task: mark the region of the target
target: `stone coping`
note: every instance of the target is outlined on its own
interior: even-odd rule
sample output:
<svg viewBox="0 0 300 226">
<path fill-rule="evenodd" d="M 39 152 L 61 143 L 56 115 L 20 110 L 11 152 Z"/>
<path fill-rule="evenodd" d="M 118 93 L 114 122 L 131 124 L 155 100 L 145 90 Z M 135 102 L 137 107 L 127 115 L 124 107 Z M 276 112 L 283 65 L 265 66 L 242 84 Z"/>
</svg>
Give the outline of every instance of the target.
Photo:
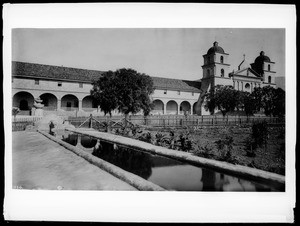
<svg viewBox="0 0 300 226">
<path fill-rule="evenodd" d="M 72 132 L 90 136 L 91 137 L 112 143 L 129 148 L 137 149 L 151 153 L 171 158 L 192 164 L 193 165 L 213 169 L 217 171 L 236 176 L 246 179 L 264 183 L 271 186 L 284 187 L 285 185 L 285 176 L 261 170 L 240 165 L 236 165 L 229 163 L 201 157 L 196 156 L 189 153 L 170 149 L 163 147 L 158 146 L 137 140 L 117 135 L 96 131 L 87 131 L 70 128 L 66 128 L 66 130 Z"/>
<path fill-rule="evenodd" d="M 41 130 L 38 130 L 38 132 L 55 142 L 70 150 L 79 156 L 83 158 L 92 164 L 106 171 L 116 177 L 124 181 L 139 190 L 148 191 L 163 191 L 166 190 L 157 185 L 140 177 L 136 175 L 126 171 L 116 166 L 97 157 L 96 157 L 89 153 L 81 149 L 67 143 Z M 68 129 L 72 130 L 71 128 Z"/>
</svg>

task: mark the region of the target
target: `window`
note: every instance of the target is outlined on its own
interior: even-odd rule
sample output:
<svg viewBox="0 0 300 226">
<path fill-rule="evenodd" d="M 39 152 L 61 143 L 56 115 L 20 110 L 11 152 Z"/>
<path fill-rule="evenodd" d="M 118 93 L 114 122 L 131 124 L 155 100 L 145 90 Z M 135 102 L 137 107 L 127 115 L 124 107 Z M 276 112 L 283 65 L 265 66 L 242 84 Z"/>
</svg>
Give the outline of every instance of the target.
<svg viewBox="0 0 300 226">
<path fill-rule="evenodd" d="M 221 77 L 224 77 L 224 69 L 221 69 Z"/>
<path fill-rule="evenodd" d="M 180 91 L 177 91 L 177 94 L 180 95 Z"/>
<path fill-rule="evenodd" d="M 79 88 L 83 88 L 83 83 L 79 83 Z"/>
<path fill-rule="evenodd" d="M 270 65 L 268 65 L 268 71 L 270 71 Z"/>
<path fill-rule="evenodd" d="M 164 90 L 164 94 L 167 94 L 167 90 Z"/>
<path fill-rule="evenodd" d="M 271 76 L 268 76 L 268 83 L 271 83 L 272 79 L 271 80 Z"/>
<path fill-rule="evenodd" d="M 192 92 L 192 96 L 194 96 L 194 92 Z"/>
<path fill-rule="evenodd" d="M 248 83 L 246 83 L 245 86 L 246 89 L 249 89 L 250 88 L 250 84 Z"/>
<path fill-rule="evenodd" d="M 62 86 L 62 82 L 58 82 L 58 86 Z"/>
<path fill-rule="evenodd" d="M 39 79 L 35 79 L 35 85 L 39 85 Z"/>
<path fill-rule="evenodd" d="M 223 56 L 220 57 L 220 62 L 223 63 L 224 59 L 223 60 Z"/>
</svg>

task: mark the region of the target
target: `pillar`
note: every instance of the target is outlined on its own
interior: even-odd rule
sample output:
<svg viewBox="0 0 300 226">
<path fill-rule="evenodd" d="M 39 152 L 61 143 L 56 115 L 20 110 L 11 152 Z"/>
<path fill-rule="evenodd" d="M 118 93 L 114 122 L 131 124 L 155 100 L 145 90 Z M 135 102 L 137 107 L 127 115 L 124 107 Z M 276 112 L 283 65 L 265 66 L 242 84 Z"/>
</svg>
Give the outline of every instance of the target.
<svg viewBox="0 0 300 226">
<path fill-rule="evenodd" d="M 179 105 L 176 101 L 177 105 L 177 115 L 181 114 L 180 113 L 180 103 Z"/>
<path fill-rule="evenodd" d="M 61 99 L 57 99 L 57 110 L 61 110 Z"/>
<path fill-rule="evenodd" d="M 167 114 L 167 108 L 166 110 L 167 103 L 164 103 L 163 101 L 163 113 L 164 115 Z"/>
<path fill-rule="evenodd" d="M 79 99 L 78 106 L 78 110 L 81 111 L 82 111 L 82 99 Z"/>
</svg>

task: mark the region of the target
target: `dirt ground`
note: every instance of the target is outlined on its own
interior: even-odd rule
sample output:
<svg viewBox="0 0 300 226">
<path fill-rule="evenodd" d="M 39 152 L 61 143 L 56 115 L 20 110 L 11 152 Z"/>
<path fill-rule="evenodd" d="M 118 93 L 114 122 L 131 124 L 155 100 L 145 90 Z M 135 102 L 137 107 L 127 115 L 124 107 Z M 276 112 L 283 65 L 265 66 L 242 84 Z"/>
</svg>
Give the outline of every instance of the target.
<svg viewBox="0 0 300 226">
<path fill-rule="evenodd" d="M 269 134 L 266 146 L 260 147 L 254 150 L 255 156 L 247 156 L 246 140 L 251 136 L 252 130 L 251 126 L 224 126 L 222 127 L 210 127 L 198 128 L 196 127 L 184 130 L 173 129 L 176 135 L 186 132 L 189 132 L 189 136 L 193 144 L 193 148 L 189 151 L 199 156 L 199 147 L 208 147 L 210 155 L 206 158 L 218 159 L 221 154 L 217 147 L 216 141 L 226 139 L 227 136 L 231 136 L 233 139 L 231 155 L 234 159 L 236 164 L 243 165 L 283 175 L 285 175 L 285 127 L 268 127 Z M 150 133 L 154 136 L 158 131 L 166 135 L 170 134 L 168 129 L 159 129 Z"/>
</svg>

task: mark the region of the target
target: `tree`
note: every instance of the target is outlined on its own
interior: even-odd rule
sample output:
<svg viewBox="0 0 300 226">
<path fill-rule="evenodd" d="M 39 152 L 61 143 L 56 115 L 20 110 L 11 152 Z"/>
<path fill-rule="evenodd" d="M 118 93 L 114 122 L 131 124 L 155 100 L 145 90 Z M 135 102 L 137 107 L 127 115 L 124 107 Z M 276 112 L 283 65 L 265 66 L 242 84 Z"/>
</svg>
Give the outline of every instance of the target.
<svg viewBox="0 0 300 226">
<path fill-rule="evenodd" d="M 152 103 L 150 99 L 150 95 L 154 92 L 153 82 L 150 76 L 143 74 L 139 73 L 132 69 L 127 69 L 123 68 L 118 70 L 114 72 L 110 71 L 103 74 L 99 79 L 93 83 L 93 89 L 91 90 L 91 94 L 98 102 L 102 110 L 107 113 L 111 115 L 111 111 L 116 109 L 125 115 L 125 124 L 129 113 L 135 114 L 142 110 L 143 110 L 144 115 L 148 115 L 152 108 Z"/>
<path fill-rule="evenodd" d="M 13 107 L 12 110 L 12 114 L 14 117 L 14 122 L 16 120 L 16 116 L 20 111 L 21 110 L 17 107 Z"/>
<path fill-rule="evenodd" d="M 237 105 L 237 100 L 238 92 L 231 86 L 227 86 L 217 85 L 214 89 L 214 90 L 211 89 L 209 93 L 206 95 L 205 99 L 205 103 L 204 107 L 209 110 L 212 114 L 216 108 L 221 111 L 224 117 L 229 111 L 234 111 Z"/>
<path fill-rule="evenodd" d="M 111 112 L 116 109 L 118 105 L 117 92 L 117 87 L 115 83 L 116 78 L 113 71 L 108 71 L 103 74 L 97 81 L 93 81 L 92 86 L 93 84 L 93 87 L 91 91 L 91 95 L 95 98 L 97 104 L 100 105 L 102 111 L 103 111 L 105 115 L 108 114 L 111 116 Z"/>
<path fill-rule="evenodd" d="M 282 89 L 281 88 L 277 88 L 275 91 L 274 101 L 274 105 L 273 114 L 275 116 L 283 117 L 285 114 L 285 91 Z"/>
</svg>

